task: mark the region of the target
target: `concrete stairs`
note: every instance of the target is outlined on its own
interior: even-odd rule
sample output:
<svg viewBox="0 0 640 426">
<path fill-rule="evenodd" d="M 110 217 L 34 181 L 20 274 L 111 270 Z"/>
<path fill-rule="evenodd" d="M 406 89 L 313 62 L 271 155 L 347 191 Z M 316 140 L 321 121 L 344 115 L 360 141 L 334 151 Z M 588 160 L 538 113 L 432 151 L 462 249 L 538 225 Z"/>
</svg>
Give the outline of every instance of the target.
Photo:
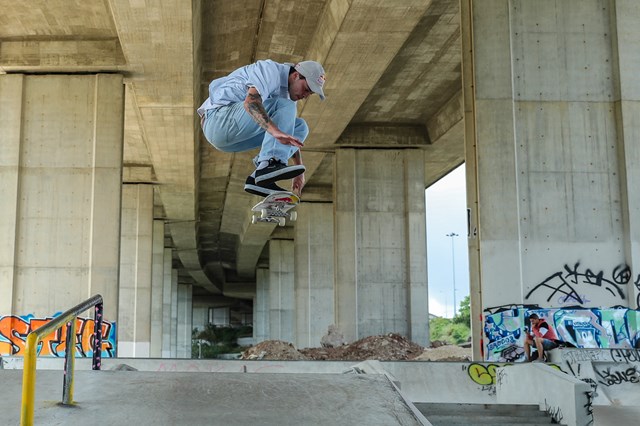
<svg viewBox="0 0 640 426">
<path fill-rule="evenodd" d="M 415 407 L 435 426 L 456 425 L 472 426 L 477 425 L 525 425 L 532 426 L 553 424 L 552 418 L 544 411 L 540 411 L 537 405 L 479 404 L 443 403 L 414 403 Z"/>
</svg>

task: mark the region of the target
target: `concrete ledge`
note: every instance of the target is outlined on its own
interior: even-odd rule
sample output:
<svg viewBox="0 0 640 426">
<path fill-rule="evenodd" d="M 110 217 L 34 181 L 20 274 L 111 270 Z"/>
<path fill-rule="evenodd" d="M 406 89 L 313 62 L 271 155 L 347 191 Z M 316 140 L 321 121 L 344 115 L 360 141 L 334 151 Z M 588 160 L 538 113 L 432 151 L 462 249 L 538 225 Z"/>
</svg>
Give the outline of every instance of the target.
<svg viewBox="0 0 640 426">
<path fill-rule="evenodd" d="M 499 404 L 538 404 L 540 408 L 550 414 L 554 420 L 561 424 L 576 425 L 587 425 L 592 421 L 592 390 L 589 385 L 556 369 L 541 363 L 532 363 L 524 365 L 517 365 L 506 367 L 501 367 L 496 370 L 496 396 Z"/>
<path fill-rule="evenodd" d="M 400 390 L 400 382 L 391 374 L 386 370 L 380 361 L 376 360 L 367 360 L 355 365 L 345 372 L 346 373 L 352 372 L 358 374 L 383 375 L 387 378 L 393 387 L 418 421 L 424 426 L 430 426 L 432 425 L 428 420 L 405 394 Z"/>
</svg>

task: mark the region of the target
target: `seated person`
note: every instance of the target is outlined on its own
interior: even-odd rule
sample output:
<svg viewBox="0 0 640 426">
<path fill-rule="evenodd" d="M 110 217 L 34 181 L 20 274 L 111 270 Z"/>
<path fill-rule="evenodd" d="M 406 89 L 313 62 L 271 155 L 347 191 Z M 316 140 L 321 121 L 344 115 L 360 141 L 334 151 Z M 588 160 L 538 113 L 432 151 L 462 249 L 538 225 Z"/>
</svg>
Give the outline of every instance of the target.
<svg viewBox="0 0 640 426">
<path fill-rule="evenodd" d="M 526 333 L 524 347 L 526 358 L 526 362 L 531 362 L 531 345 L 533 344 L 537 350 L 537 358 L 535 358 L 535 362 L 544 362 L 544 352 L 558 347 L 558 338 L 555 332 L 547 323 L 547 322 L 539 318 L 537 314 L 533 313 L 529 317 L 531 325 L 531 333 Z"/>
</svg>

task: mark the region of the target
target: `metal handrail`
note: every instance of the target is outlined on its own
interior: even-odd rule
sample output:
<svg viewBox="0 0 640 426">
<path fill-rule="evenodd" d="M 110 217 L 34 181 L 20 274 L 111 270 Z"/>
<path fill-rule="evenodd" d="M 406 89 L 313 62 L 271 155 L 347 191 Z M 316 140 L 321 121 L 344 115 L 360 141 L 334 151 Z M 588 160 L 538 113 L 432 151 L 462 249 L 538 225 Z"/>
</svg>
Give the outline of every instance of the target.
<svg viewBox="0 0 640 426">
<path fill-rule="evenodd" d="M 93 358 L 92 370 L 100 370 L 101 364 L 102 334 L 103 300 L 101 295 L 96 295 L 66 311 L 43 326 L 28 334 L 25 347 L 23 373 L 21 420 L 21 426 L 33 425 L 34 413 L 36 368 L 37 348 L 38 344 L 42 339 L 63 326 L 67 324 L 63 386 L 63 404 L 68 405 L 73 404 L 73 391 L 76 341 L 76 315 L 95 306 Z"/>
</svg>

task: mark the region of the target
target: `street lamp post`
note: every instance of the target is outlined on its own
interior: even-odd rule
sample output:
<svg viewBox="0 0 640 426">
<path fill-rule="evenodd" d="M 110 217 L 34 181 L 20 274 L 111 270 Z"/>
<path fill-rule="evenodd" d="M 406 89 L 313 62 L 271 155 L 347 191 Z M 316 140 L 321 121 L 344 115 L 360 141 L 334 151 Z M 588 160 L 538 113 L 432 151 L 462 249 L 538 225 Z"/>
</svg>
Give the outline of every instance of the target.
<svg viewBox="0 0 640 426">
<path fill-rule="evenodd" d="M 451 237 L 452 259 L 452 266 L 453 288 L 453 317 L 455 317 L 456 313 L 456 295 L 455 272 L 455 261 L 454 242 L 454 238 L 458 236 L 460 236 L 456 233 L 452 232 L 448 234 L 446 234 L 447 237 Z"/>
</svg>

